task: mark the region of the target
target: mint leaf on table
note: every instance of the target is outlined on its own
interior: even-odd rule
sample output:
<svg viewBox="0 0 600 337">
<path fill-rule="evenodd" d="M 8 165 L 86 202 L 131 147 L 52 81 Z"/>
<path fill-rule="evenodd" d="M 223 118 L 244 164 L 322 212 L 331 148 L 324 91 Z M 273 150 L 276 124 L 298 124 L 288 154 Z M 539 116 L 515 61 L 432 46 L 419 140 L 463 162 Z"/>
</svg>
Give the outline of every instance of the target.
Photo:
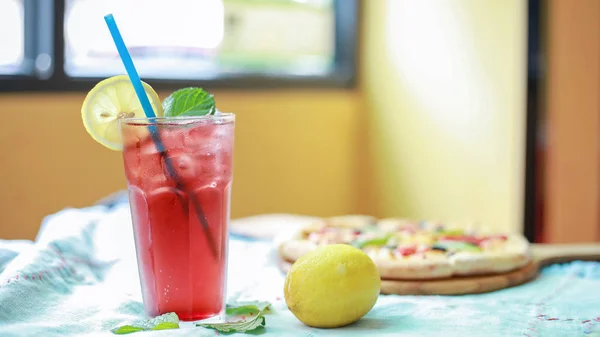
<svg viewBox="0 0 600 337">
<path fill-rule="evenodd" d="M 239 316 L 248 315 L 255 315 L 259 313 L 266 313 L 270 312 L 270 307 L 271 303 L 264 301 L 246 301 L 242 302 L 234 302 L 230 304 L 227 304 L 226 309 L 226 315 L 235 315 Z"/>
<path fill-rule="evenodd" d="M 179 324 L 178 323 L 170 322 L 163 322 L 158 324 L 150 330 L 160 330 L 175 329 L 179 328 Z"/>
<path fill-rule="evenodd" d="M 242 320 L 234 322 L 212 323 L 199 323 L 195 325 L 197 326 L 217 330 L 221 332 L 245 332 L 254 330 L 260 327 L 264 327 L 266 323 L 266 320 L 262 313 L 259 313 L 249 320 Z"/>
<path fill-rule="evenodd" d="M 256 330 L 257 328 L 264 327 L 266 323 L 266 320 L 263 314 L 270 312 L 271 303 L 266 301 L 236 301 L 226 305 L 226 315 L 229 316 L 241 317 L 243 319 L 231 322 L 215 323 L 198 323 L 196 326 L 213 329 L 223 332 L 247 332 Z"/>
<path fill-rule="evenodd" d="M 137 327 L 130 325 L 124 325 L 126 326 L 121 326 L 117 328 L 112 329 L 111 332 L 115 334 L 126 334 L 140 331 L 144 331 L 144 329 L 139 327 Z"/>
<path fill-rule="evenodd" d="M 112 333 L 117 334 L 126 334 L 141 331 L 161 330 L 170 329 L 175 329 L 179 328 L 179 321 L 178 316 L 174 313 L 168 313 L 158 316 L 153 319 L 140 321 L 135 323 L 118 327 L 111 330 Z"/>
<path fill-rule="evenodd" d="M 175 91 L 164 100 L 162 104 L 165 117 L 190 116 L 215 115 L 216 111 L 214 96 L 201 88 L 189 87 Z"/>
</svg>

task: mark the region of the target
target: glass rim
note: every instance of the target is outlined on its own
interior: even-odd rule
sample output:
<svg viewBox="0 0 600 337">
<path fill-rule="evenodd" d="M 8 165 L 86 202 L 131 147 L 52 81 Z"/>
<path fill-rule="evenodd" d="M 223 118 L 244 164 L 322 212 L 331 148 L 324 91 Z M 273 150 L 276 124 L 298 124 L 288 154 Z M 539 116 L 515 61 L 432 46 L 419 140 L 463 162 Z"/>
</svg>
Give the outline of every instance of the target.
<svg viewBox="0 0 600 337">
<path fill-rule="evenodd" d="M 220 113 L 217 115 L 187 116 L 165 117 L 136 117 L 124 118 L 120 119 L 120 123 L 125 124 L 144 124 L 148 125 L 157 124 L 187 124 L 186 122 L 191 123 L 201 121 L 210 121 L 229 122 L 235 120 L 235 114 L 231 113 Z"/>
</svg>

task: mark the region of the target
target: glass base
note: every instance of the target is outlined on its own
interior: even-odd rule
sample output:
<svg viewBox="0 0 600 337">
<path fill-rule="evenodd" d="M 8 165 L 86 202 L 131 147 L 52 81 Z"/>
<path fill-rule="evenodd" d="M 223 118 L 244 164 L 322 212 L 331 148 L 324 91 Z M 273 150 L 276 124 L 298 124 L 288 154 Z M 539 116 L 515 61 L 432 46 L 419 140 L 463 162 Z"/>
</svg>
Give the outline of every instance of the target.
<svg viewBox="0 0 600 337">
<path fill-rule="evenodd" d="M 209 319 L 215 318 L 220 320 L 224 318 L 224 311 L 219 312 L 210 314 L 203 313 L 195 314 L 184 314 L 178 315 L 180 321 L 191 322 Z"/>
</svg>

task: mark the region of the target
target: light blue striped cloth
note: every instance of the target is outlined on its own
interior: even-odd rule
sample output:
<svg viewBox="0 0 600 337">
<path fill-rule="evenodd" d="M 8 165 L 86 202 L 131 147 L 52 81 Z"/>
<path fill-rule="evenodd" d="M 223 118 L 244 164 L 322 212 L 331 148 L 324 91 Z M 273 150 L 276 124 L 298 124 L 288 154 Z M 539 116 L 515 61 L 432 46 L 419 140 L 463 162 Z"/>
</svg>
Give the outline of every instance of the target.
<svg viewBox="0 0 600 337">
<path fill-rule="evenodd" d="M 276 253 L 271 242 L 244 240 L 234 236 L 231 241 L 228 286 L 230 295 L 244 299 L 265 300 L 273 303 L 274 313 L 268 315 L 265 335 L 280 336 L 528 336 L 600 336 L 600 263 L 578 261 L 546 268 L 539 279 L 525 285 L 488 294 L 451 297 L 443 296 L 381 296 L 372 311 L 358 322 L 345 328 L 326 330 L 310 328 L 297 321 L 286 308 L 282 293 L 283 277 L 276 264 Z M 21 241 L 0 241 L 0 336 L 112 336 L 110 329 L 125 322 L 143 318 L 143 313 L 128 205 L 122 200 L 112 206 L 102 205 L 81 209 L 67 209 L 46 218 L 35 242 Z M 135 333 L 131 336 L 215 336 L 217 332 L 183 323 L 181 329 Z"/>
</svg>

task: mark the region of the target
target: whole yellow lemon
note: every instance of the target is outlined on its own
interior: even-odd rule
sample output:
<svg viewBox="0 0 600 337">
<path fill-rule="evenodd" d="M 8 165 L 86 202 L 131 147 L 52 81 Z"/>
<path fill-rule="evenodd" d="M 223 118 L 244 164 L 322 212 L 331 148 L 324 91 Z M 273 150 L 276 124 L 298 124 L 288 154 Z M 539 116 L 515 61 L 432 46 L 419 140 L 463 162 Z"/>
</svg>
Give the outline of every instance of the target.
<svg viewBox="0 0 600 337">
<path fill-rule="evenodd" d="M 358 320 L 370 311 L 376 302 L 380 291 L 380 276 L 376 267 L 372 260 L 362 251 L 349 245 L 341 244 L 334 244 L 321 247 L 304 255 L 293 264 L 285 279 L 284 294 L 288 308 L 300 321 L 309 326 L 320 328 L 331 328 L 345 326 Z"/>
</svg>

